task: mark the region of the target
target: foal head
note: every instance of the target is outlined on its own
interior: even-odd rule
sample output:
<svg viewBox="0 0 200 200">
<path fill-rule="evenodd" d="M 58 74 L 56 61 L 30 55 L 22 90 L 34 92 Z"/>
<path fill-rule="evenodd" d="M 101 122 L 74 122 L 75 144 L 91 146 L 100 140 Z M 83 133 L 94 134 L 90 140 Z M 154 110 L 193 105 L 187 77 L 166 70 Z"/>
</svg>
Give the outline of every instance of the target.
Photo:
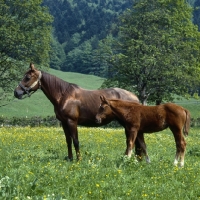
<svg viewBox="0 0 200 200">
<path fill-rule="evenodd" d="M 109 101 L 103 96 L 100 96 L 101 103 L 100 104 L 98 111 L 96 115 L 96 122 L 100 124 L 102 123 L 103 119 L 106 119 L 108 115 L 111 115 L 112 111 L 110 107 Z"/>
<path fill-rule="evenodd" d="M 35 91 L 40 88 L 41 82 L 40 84 L 41 75 L 42 77 L 41 71 L 39 71 L 34 68 L 34 64 L 31 63 L 30 66 L 30 70 L 25 73 L 24 77 L 19 84 L 15 89 L 14 92 L 14 96 L 19 99 L 22 99 L 22 96 L 26 94 L 28 94 L 28 96 L 30 96 L 30 92 Z"/>
</svg>

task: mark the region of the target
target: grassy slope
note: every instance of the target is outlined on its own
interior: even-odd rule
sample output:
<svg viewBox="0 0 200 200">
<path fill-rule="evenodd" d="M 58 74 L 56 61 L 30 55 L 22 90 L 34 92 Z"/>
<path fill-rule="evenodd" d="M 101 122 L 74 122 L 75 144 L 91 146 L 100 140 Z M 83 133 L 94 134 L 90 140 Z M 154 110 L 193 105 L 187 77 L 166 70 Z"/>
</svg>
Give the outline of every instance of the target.
<svg viewBox="0 0 200 200">
<path fill-rule="evenodd" d="M 200 117 L 200 100 L 198 99 L 190 98 L 189 100 L 184 98 L 180 99 L 182 100 L 175 100 L 174 102 L 177 104 L 182 106 L 190 111 L 192 118 L 196 118 L 195 119 Z"/>
<path fill-rule="evenodd" d="M 0 107 L 0 116 L 11 117 L 18 117 L 45 116 L 50 116 L 54 115 L 54 112 L 53 107 L 51 103 L 46 97 L 41 90 L 39 90 L 30 97 L 32 98 L 27 98 L 23 100 L 13 99 L 15 100 L 6 106 Z M 103 79 L 99 77 L 91 75 L 86 75 L 77 73 L 67 72 L 63 72 L 51 69 L 50 68 L 49 73 L 54 75 L 68 82 L 75 83 L 86 89 L 96 89 L 100 87 L 103 81 Z M 181 99 L 174 102 L 184 107 L 190 111 L 193 118 L 197 118 L 200 117 L 200 100 L 190 99 L 191 100 Z"/>
<path fill-rule="evenodd" d="M 39 90 L 30 97 L 32 98 L 28 98 L 21 100 L 16 99 L 6 106 L 0 107 L 0 116 L 11 117 L 18 117 L 45 116 L 50 116 L 54 115 L 54 112 L 53 107 L 51 103 L 46 97 L 41 90 Z M 54 75 L 68 82 L 75 83 L 86 89 L 96 89 L 100 87 L 103 81 L 103 79 L 99 77 L 91 75 L 85 75 L 77 73 L 65 72 L 58 71 L 56 70 L 51 69 L 50 68 L 49 73 Z"/>
</svg>

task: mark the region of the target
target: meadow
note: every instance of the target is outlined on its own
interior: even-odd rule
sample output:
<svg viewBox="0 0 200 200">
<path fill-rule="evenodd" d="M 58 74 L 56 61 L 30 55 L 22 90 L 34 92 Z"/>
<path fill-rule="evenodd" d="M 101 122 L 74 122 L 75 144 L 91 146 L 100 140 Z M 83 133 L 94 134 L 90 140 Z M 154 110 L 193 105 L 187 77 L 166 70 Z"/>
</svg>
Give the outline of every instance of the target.
<svg viewBox="0 0 200 200">
<path fill-rule="evenodd" d="M 64 159 L 67 155 L 67 151 L 65 139 L 62 128 L 58 127 L 39 127 L 35 128 L 27 127 L 0 127 L 0 200 L 11 200 L 15 199 L 22 200 L 30 199 L 35 200 L 75 200 L 79 199 L 110 200 L 144 200 L 142 199 L 173 200 L 180 199 L 187 200 L 200 199 L 200 176 L 199 172 L 200 164 L 200 128 L 192 127 L 187 138 L 187 149 L 184 168 L 180 168 L 173 166 L 175 151 L 175 143 L 172 134 L 168 129 L 159 133 L 155 133 L 150 135 L 146 134 L 145 138 L 151 162 L 149 165 L 145 161 L 137 162 L 134 156 L 130 159 L 124 156 L 125 146 L 125 137 L 123 129 L 97 128 L 89 128 L 79 127 L 79 137 L 82 160 L 69 162 Z M 38 91 L 29 98 L 22 100 L 16 99 L 6 106 L 0 107 L 1 116 L 10 117 L 25 117 L 40 116 L 44 117 L 54 115 L 53 107 L 41 91 Z M 95 89 L 100 87 L 104 79 L 94 76 L 75 73 L 62 72 L 50 69 L 50 73 L 55 75 L 69 82 L 75 83 L 86 89 Z M 174 102 L 189 109 L 193 118 L 199 118 L 200 108 L 198 99 L 182 99 Z"/>
<path fill-rule="evenodd" d="M 45 128 L 41 127 L 37 128 L 26 127 L 26 128 L 14 127 L 6 128 L 2 127 L 0 131 L 0 199 L 26 199 L 59 200 L 96 199 L 114 200 L 118 199 L 129 200 L 151 199 L 174 200 L 178 199 L 187 200 L 200 199 L 200 161 L 200 128 L 191 128 L 189 135 L 186 139 L 187 143 L 187 149 L 184 168 L 173 166 L 175 151 L 175 145 L 172 133 L 168 129 L 159 133 L 147 134 L 145 136 L 149 155 L 152 163 L 148 164 L 144 161 L 138 163 L 133 155 L 131 159 L 124 156 L 125 146 L 125 137 L 123 128 L 117 129 L 89 128 L 79 127 L 79 133 L 80 147 L 82 158 L 80 161 L 75 160 L 71 162 L 64 160 L 67 152 L 64 134 L 61 128 Z"/>
</svg>

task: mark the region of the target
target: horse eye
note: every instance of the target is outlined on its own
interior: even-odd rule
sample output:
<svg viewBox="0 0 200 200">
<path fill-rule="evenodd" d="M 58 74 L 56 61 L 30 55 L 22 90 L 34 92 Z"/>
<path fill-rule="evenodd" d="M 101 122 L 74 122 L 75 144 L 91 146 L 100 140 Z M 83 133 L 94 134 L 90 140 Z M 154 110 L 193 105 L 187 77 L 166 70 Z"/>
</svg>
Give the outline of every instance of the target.
<svg viewBox="0 0 200 200">
<path fill-rule="evenodd" d="M 25 78 L 26 81 L 28 81 L 32 78 L 31 77 L 30 75 L 26 75 Z"/>
<path fill-rule="evenodd" d="M 104 107 L 100 104 L 99 108 L 103 109 L 104 111 Z"/>
</svg>

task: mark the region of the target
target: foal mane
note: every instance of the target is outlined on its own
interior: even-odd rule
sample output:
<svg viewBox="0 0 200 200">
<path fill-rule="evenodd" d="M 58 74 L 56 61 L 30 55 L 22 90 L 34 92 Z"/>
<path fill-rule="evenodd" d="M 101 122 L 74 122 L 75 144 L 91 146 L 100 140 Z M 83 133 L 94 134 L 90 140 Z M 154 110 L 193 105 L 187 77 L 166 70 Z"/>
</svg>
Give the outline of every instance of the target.
<svg viewBox="0 0 200 200">
<path fill-rule="evenodd" d="M 109 102 L 114 102 L 118 104 L 122 104 L 127 105 L 131 104 L 132 105 L 142 105 L 142 104 L 136 101 L 123 100 L 119 99 L 109 99 L 108 98 Z"/>
<path fill-rule="evenodd" d="M 47 85 L 51 87 L 51 94 L 53 95 L 57 95 L 59 93 L 63 95 L 67 93 L 70 95 L 74 90 L 80 88 L 78 85 L 71 83 L 65 81 L 55 76 L 45 72 L 42 72 L 42 76 L 43 76 Z"/>
</svg>

